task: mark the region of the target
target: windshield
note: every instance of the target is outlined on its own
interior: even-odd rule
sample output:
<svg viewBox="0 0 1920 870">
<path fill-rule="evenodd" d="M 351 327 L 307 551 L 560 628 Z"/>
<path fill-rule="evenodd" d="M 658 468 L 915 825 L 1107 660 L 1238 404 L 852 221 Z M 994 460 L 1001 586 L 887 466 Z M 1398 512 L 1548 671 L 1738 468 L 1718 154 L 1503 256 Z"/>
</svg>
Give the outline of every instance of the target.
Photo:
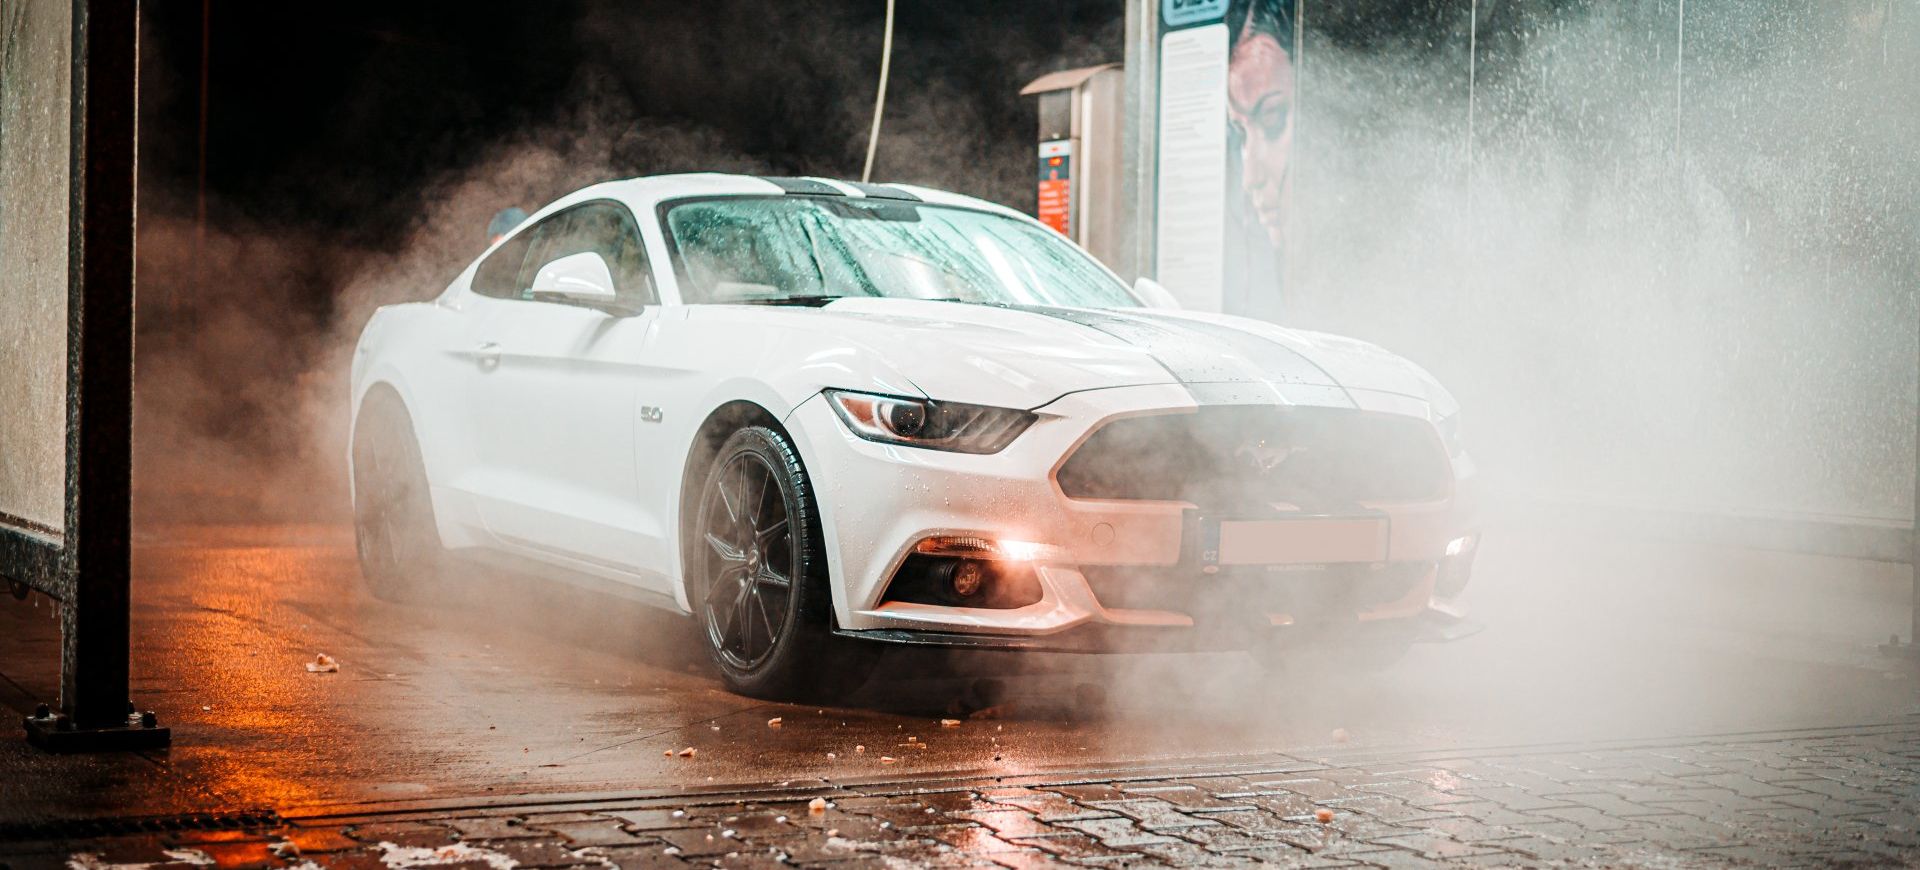
<svg viewBox="0 0 1920 870">
<path fill-rule="evenodd" d="M 686 201 L 670 206 L 665 217 L 685 303 L 771 303 L 812 301 L 853 296 L 1072 307 L 1133 307 L 1138 304 L 1121 283 L 1078 249 L 1054 232 L 1005 216 L 973 210 L 891 200 L 784 196 L 776 197 L 733 197 Z"/>
</svg>

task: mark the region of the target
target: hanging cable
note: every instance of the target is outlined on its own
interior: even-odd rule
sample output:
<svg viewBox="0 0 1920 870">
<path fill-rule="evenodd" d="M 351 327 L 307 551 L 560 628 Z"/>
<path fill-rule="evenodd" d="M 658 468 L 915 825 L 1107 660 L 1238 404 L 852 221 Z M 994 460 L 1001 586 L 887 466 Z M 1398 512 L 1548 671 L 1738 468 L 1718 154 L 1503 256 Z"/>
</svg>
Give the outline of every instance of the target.
<svg viewBox="0 0 1920 870">
<path fill-rule="evenodd" d="M 861 179 L 863 183 L 870 182 L 883 115 L 889 71 L 894 21 L 895 0 L 887 0 L 883 44 L 883 50 L 873 120 Z"/>
</svg>

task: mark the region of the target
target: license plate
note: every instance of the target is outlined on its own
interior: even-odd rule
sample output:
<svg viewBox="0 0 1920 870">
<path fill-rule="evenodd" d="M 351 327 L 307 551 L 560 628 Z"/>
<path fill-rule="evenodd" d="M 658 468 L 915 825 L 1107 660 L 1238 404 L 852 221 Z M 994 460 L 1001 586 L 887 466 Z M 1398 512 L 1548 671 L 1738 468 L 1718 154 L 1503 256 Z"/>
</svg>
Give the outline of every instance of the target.
<svg viewBox="0 0 1920 870">
<path fill-rule="evenodd" d="M 1207 561 L 1220 565 L 1295 565 L 1374 562 L 1387 561 L 1389 527 L 1386 518 L 1313 518 L 1244 521 L 1222 520 L 1217 525 L 1217 546 L 1209 548 L 1215 558 Z"/>
</svg>

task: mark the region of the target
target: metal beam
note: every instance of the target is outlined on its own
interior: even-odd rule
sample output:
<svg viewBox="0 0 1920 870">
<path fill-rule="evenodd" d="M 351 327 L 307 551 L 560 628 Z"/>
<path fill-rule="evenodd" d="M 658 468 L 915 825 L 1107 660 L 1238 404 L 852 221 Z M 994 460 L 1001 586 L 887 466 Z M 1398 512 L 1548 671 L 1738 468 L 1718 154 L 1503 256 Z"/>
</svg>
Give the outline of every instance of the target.
<svg viewBox="0 0 1920 870">
<path fill-rule="evenodd" d="M 53 594 L 62 601 L 62 656 L 60 714 L 43 708 L 25 722 L 30 741 L 50 750 L 136 749 L 167 745 L 169 731 L 155 727 L 152 714 L 136 715 L 129 701 L 131 481 L 138 45 L 138 0 L 74 0 L 72 8 L 72 143 L 70 184 L 66 500 L 62 543 Z"/>
</svg>

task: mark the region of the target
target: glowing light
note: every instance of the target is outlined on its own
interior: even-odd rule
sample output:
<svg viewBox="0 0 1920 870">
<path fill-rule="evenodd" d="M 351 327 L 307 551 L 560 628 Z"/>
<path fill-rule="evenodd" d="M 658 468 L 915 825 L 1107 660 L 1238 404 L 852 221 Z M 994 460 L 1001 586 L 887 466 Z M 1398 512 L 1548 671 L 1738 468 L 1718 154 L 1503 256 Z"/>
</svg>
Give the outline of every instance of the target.
<svg viewBox="0 0 1920 870">
<path fill-rule="evenodd" d="M 1447 544 L 1445 552 L 1447 556 L 1457 556 L 1473 548 L 1474 541 L 1473 536 L 1469 535 L 1454 539 Z"/>
<path fill-rule="evenodd" d="M 994 560 L 1032 562 L 1051 558 L 1057 555 L 1058 549 L 1050 545 L 1025 541 L 960 535 L 931 537 L 921 540 L 914 548 L 920 554 Z"/>
</svg>

